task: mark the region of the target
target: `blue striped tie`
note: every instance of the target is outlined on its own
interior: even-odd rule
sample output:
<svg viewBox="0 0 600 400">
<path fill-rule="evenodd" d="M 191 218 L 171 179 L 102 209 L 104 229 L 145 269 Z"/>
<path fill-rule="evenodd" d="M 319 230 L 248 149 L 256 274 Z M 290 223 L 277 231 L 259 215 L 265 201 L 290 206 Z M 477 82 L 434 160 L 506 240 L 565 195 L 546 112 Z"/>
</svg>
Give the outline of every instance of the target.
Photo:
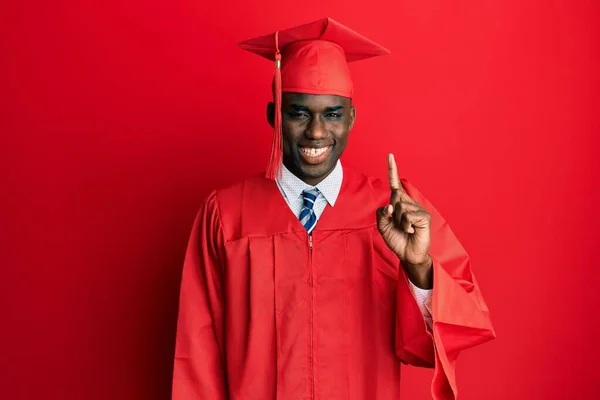
<svg viewBox="0 0 600 400">
<path fill-rule="evenodd" d="M 317 217 L 314 212 L 313 207 L 315 203 L 317 198 L 320 194 L 317 188 L 313 189 L 302 191 L 303 201 L 303 208 L 299 216 L 300 221 L 310 235 L 315 226 L 317 221 Z"/>
</svg>

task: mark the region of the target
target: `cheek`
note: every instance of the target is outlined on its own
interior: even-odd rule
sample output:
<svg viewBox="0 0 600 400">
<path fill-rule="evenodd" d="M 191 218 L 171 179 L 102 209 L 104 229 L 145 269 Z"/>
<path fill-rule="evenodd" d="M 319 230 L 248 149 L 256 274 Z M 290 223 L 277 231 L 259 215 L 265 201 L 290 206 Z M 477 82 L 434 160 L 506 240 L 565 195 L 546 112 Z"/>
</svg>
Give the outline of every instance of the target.
<svg viewBox="0 0 600 400">
<path fill-rule="evenodd" d="M 291 151 L 291 149 L 295 147 L 295 143 L 297 142 L 297 136 L 292 126 L 284 126 L 283 129 L 283 147 L 289 151 Z"/>
<path fill-rule="evenodd" d="M 339 145 L 345 145 L 348 139 L 348 130 L 344 127 L 334 132 L 334 136 Z"/>
</svg>

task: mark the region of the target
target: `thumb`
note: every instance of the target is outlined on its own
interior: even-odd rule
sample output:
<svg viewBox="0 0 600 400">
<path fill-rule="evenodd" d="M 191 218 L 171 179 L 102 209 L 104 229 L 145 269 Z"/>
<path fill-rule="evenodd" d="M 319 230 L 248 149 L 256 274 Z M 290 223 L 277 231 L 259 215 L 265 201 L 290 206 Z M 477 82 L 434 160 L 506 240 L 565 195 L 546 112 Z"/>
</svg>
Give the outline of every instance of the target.
<svg viewBox="0 0 600 400">
<path fill-rule="evenodd" d="M 377 210 L 377 224 L 380 231 L 384 229 L 390 224 L 392 223 L 392 222 L 390 218 L 393 213 L 393 206 L 389 204 L 383 207 L 382 207 Z"/>
</svg>

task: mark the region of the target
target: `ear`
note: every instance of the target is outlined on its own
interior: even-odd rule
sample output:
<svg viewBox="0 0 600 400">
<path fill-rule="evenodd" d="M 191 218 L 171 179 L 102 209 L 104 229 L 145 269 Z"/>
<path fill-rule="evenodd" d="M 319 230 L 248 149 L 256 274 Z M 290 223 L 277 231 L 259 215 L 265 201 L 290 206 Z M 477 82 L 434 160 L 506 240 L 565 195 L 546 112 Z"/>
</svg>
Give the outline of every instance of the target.
<svg viewBox="0 0 600 400">
<path fill-rule="evenodd" d="M 349 117 L 349 129 L 350 131 L 353 127 L 356 119 L 356 110 L 355 106 L 352 106 Z"/>
<path fill-rule="evenodd" d="M 274 111 L 275 111 L 273 102 L 269 102 L 267 106 L 266 112 L 267 114 L 267 120 L 270 126 L 273 127 L 274 127 Z"/>
</svg>

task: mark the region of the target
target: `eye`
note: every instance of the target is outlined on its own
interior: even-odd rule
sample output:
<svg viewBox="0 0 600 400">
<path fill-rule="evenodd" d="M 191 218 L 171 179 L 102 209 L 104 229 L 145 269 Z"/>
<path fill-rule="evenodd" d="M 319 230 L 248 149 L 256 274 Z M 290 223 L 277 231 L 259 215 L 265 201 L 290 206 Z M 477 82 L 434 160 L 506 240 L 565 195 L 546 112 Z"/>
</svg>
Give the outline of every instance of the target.
<svg viewBox="0 0 600 400">
<path fill-rule="evenodd" d="M 342 116 L 342 114 L 338 113 L 326 113 L 325 116 L 325 118 L 332 119 L 340 119 Z"/>
<path fill-rule="evenodd" d="M 308 118 L 308 116 L 307 114 L 302 112 L 297 112 L 293 111 L 288 113 L 288 116 L 293 119 L 301 119 Z"/>
</svg>

